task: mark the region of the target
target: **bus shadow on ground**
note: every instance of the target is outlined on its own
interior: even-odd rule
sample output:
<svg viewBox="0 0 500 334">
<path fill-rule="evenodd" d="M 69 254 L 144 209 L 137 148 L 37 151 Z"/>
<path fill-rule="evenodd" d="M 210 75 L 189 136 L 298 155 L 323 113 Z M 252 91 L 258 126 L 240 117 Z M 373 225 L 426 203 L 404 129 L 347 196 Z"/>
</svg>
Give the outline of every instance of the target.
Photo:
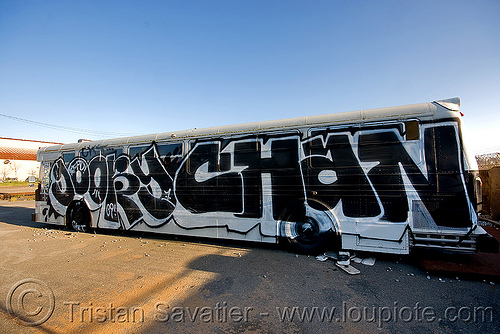
<svg viewBox="0 0 500 334">
<path fill-rule="evenodd" d="M 109 229 L 95 228 L 87 233 L 94 233 L 98 234 L 120 236 L 134 238 L 147 238 L 157 240 L 173 240 L 191 242 L 197 242 L 212 245 L 218 245 L 232 247 L 249 247 L 261 249 L 278 249 L 283 248 L 283 245 L 264 243 L 260 243 L 242 240 L 218 239 L 202 237 L 178 235 L 139 231 L 115 229 Z M 31 216 L 35 209 L 29 207 L 5 205 L 0 204 L 0 223 L 25 227 L 60 230 L 78 233 L 69 226 L 35 222 L 32 221 Z"/>
<path fill-rule="evenodd" d="M 4 206 L 0 204 L 0 222 L 12 225 L 16 225 L 26 227 L 37 227 L 39 228 L 44 227 L 45 224 L 38 223 L 31 221 L 31 215 L 34 211 L 33 208 L 29 208 L 16 206 Z"/>
</svg>

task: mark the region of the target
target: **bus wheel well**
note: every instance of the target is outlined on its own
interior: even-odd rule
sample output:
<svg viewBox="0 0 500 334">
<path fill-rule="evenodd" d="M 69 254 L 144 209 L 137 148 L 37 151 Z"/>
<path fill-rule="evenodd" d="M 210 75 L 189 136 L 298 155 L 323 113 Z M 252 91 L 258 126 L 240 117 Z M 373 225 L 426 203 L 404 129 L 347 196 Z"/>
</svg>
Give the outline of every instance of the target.
<svg viewBox="0 0 500 334">
<path fill-rule="evenodd" d="M 66 215 L 66 225 L 72 228 L 76 231 L 81 232 L 86 232 L 90 231 L 91 227 L 91 214 L 89 208 L 83 200 L 79 200 L 77 201 L 73 201 L 68 207 Z"/>
</svg>

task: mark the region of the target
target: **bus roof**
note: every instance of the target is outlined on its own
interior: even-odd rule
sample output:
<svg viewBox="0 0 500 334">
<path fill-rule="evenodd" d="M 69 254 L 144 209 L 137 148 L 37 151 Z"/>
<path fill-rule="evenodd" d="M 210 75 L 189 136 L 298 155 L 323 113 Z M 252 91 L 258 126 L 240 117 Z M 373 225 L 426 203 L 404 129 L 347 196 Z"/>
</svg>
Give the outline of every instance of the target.
<svg viewBox="0 0 500 334">
<path fill-rule="evenodd" d="M 285 130 L 298 127 L 356 123 L 374 122 L 415 117 L 427 117 L 431 119 L 437 119 L 457 117 L 456 112 L 459 112 L 460 100 L 459 97 L 431 102 L 392 107 L 346 112 L 284 119 L 213 127 L 161 133 L 117 138 L 49 146 L 40 148 L 38 153 L 60 151 L 68 151 L 91 147 L 108 146 L 120 146 L 144 144 L 148 143 L 181 139 L 253 132 L 259 132 L 273 130 Z"/>
</svg>

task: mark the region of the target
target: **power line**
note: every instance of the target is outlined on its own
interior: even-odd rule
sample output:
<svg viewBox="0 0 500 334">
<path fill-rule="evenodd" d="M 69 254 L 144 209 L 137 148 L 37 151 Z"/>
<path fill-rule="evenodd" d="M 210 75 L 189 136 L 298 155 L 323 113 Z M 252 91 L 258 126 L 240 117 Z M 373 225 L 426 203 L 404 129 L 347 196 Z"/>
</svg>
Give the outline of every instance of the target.
<svg viewBox="0 0 500 334">
<path fill-rule="evenodd" d="M 123 136 L 127 136 L 132 134 L 130 133 L 124 133 L 104 131 L 92 130 L 70 127 L 63 126 L 47 123 L 31 120 L 13 116 L 0 113 L 0 116 L 14 120 L 34 125 L 63 131 L 71 132 L 75 133 L 90 134 L 98 135 L 108 137 Z"/>
</svg>

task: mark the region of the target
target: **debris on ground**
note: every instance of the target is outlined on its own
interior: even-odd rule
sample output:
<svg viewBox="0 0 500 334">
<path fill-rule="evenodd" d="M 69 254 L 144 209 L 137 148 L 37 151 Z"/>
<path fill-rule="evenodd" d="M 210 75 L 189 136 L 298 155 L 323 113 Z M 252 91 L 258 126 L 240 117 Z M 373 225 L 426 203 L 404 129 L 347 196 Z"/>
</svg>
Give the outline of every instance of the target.
<svg viewBox="0 0 500 334">
<path fill-rule="evenodd" d="M 337 268 L 338 267 L 344 271 L 351 275 L 355 275 L 360 274 L 360 270 L 357 269 L 350 265 L 345 265 L 340 263 L 340 261 L 336 263 Z"/>
<path fill-rule="evenodd" d="M 316 259 L 319 261 L 323 262 L 327 261 L 329 257 L 324 254 L 319 254 L 321 255 L 316 256 Z"/>
<path fill-rule="evenodd" d="M 375 264 L 376 259 L 372 257 L 364 258 L 364 259 L 357 256 L 346 251 L 341 251 L 337 252 L 333 251 L 328 251 L 323 254 L 321 254 L 315 257 L 318 261 L 324 262 L 330 259 L 334 261 L 337 267 L 341 269 L 349 274 L 354 275 L 360 274 L 360 270 L 357 269 L 351 265 L 351 261 L 352 261 L 358 264 L 362 264 L 372 266 Z"/>
<path fill-rule="evenodd" d="M 346 251 L 341 251 L 337 252 L 333 251 L 328 251 L 323 254 L 321 254 L 315 257 L 318 261 L 324 262 L 330 259 L 334 261 L 339 268 L 352 275 L 361 273 L 360 271 L 351 265 L 351 261 L 357 264 L 361 264 L 369 266 L 373 266 L 377 260 L 373 257 L 362 258 L 353 253 L 352 255 Z"/>
<path fill-rule="evenodd" d="M 361 264 L 367 265 L 369 266 L 373 266 L 375 263 L 376 259 L 373 257 L 370 257 L 362 259 Z"/>
</svg>

